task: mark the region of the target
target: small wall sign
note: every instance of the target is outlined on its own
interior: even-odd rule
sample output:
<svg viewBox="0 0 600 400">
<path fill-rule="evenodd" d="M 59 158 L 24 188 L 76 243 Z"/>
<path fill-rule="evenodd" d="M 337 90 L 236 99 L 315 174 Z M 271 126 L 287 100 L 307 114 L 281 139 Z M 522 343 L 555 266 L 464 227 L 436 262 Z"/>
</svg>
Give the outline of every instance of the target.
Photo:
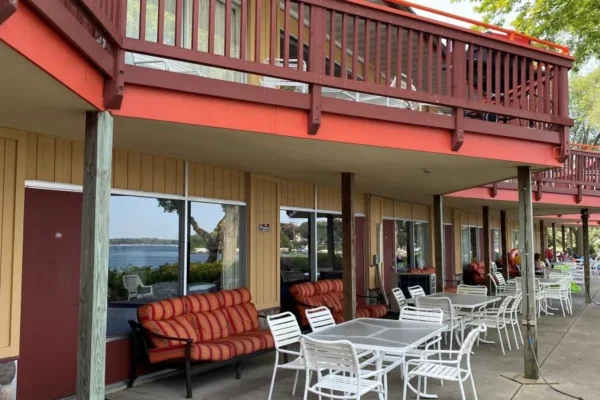
<svg viewBox="0 0 600 400">
<path fill-rule="evenodd" d="M 259 232 L 269 232 L 270 230 L 270 224 L 262 223 L 260 223 L 259 226 Z"/>
</svg>

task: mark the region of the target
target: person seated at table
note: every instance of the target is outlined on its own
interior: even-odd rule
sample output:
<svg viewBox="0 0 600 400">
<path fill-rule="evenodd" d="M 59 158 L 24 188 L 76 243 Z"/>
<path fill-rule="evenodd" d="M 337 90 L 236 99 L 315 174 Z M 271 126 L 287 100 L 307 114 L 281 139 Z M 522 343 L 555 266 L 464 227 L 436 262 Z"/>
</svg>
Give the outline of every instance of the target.
<svg viewBox="0 0 600 400">
<path fill-rule="evenodd" d="M 539 253 L 535 253 L 534 256 L 535 270 L 535 274 L 538 275 L 544 275 L 544 272 L 545 264 L 541 259 L 541 254 Z"/>
</svg>

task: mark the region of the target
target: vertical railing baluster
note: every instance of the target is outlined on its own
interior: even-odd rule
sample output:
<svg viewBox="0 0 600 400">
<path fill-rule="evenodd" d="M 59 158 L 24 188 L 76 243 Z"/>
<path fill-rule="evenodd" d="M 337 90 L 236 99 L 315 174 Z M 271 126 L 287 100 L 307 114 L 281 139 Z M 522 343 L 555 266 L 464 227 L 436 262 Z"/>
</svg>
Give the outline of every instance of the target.
<svg viewBox="0 0 600 400">
<path fill-rule="evenodd" d="M 175 46 L 179 48 L 182 47 L 182 41 L 183 37 L 182 33 L 183 21 L 183 0 L 176 0 L 175 24 Z"/>
<path fill-rule="evenodd" d="M 225 0 L 225 22 L 224 27 L 225 25 L 224 42 L 224 57 L 231 57 L 231 12 L 232 12 L 231 8 L 232 4 L 231 5 L 231 0 Z"/>
<path fill-rule="evenodd" d="M 407 45 L 407 67 L 406 71 L 407 81 L 407 90 L 412 90 L 413 83 L 412 85 L 413 55 L 413 37 L 414 31 L 410 28 L 408 28 L 406 47 Z"/>
<path fill-rule="evenodd" d="M 216 9 L 216 0 L 209 0 L 208 21 L 208 53 L 212 54 L 214 53 L 215 31 Z"/>
<path fill-rule="evenodd" d="M 418 31 L 417 54 L 417 77 L 416 90 L 420 92 L 422 90 L 423 78 L 422 74 L 423 68 L 423 58 L 424 38 L 424 34 L 422 31 Z"/>
<path fill-rule="evenodd" d="M 493 79 L 492 70 L 493 58 L 492 49 L 487 47 L 486 62 L 486 101 L 489 105 L 491 103 L 493 88 L 492 90 Z"/>
<path fill-rule="evenodd" d="M 433 35 L 428 34 L 427 39 L 427 54 L 428 58 L 427 65 L 427 93 L 434 93 L 432 85 L 433 81 Z"/>
<path fill-rule="evenodd" d="M 559 85 L 558 70 L 556 65 L 552 65 L 551 72 L 549 76 L 551 77 L 552 103 L 552 114 L 556 116 L 559 115 L 559 108 L 558 103 L 559 97 L 558 92 L 559 94 Z"/>
<path fill-rule="evenodd" d="M 146 39 L 146 22 L 147 4 L 147 0 L 140 0 L 140 10 L 139 31 L 139 40 L 145 41 Z"/>
<path fill-rule="evenodd" d="M 404 57 L 403 56 L 403 28 L 399 24 L 397 31 L 397 61 L 396 59 L 397 64 L 396 69 L 396 88 L 401 90 L 403 81 L 402 76 L 402 65 Z"/>
<path fill-rule="evenodd" d="M 551 96 L 550 73 L 550 65 L 549 63 L 545 63 L 544 76 L 544 97 L 545 95 L 544 102 L 545 106 L 544 107 L 544 113 L 548 114 L 552 114 L 551 107 Z"/>
<path fill-rule="evenodd" d="M 442 54 L 442 48 L 441 37 L 437 35 L 436 50 L 436 54 L 437 66 L 436 71 L 437 89 L 437 93 L 441 96 L 443 91 L 442 72 L 443 65 Z"/>
<path fill-rule="evenodd" d="M 298 16 L 299 14 L 298 21 L 299 21 L 298 26 L 298 70 L 303 71 L 304 69 L 304 30 L 305 26 L 304 23 L 305 17 L 304 8 L 304 4 L 300 1 L 298 4 Z"/>
<path fill-rule="evenodd" d="M 355 15 L 353 19 L 353 47 L 352 70 L 352 80 L 358 80 L 358 56 L 359 48 L 358 44 L 359 40 L 359 18 Z"/>
<path fill-rule="evenodd" d="M 341 66 L 340 77 L 346 79 L 347 77 L 347 60 L 348 56 L 347 33 L 347 14 L 342 12 L 342 17 L 341 21 L 342 25 L 341 36 L 342 34 L 341 41 Z"/>
<path fill-rule="evenodd" d="M 538 92 L 537 88 L 539 87 L 539 81 L 536 77 L 536 74 L 534 66 L 534 59 L 529 59 L 529 91 L 529 106 L 528 110 L 531 111 L 537 112 L 537 102 Z"/>
<path fill-rule="evenodd" d="M 330 39 L 329 62 L 329 75 L 333 77 L 335 74 L 335 67 L 336 35 L 336 13 L 333 9 L 330 12 L 330 33 L 329 35 Z"/>
<path fill-rule="evenodd" d="M 271 65 L 275 65 L 277 56 L 277 47 L 279 31 L 279 28 L 277 24 L 279 4 L 279 0 L 271 0 L 270 17 L 270 32 L 269 55 L 269 60 Z"/>
<path fill-rule="evenodd" d="M 164 32 L 165 10 L 165 4 L 166 0 L 158 0 L 159 4 L 158 10 L 157 37 L 157 43 L 159 44 L 163 44 L 164 42 Z"/>
<path fill-rule="evenodd" d="M 197 51 L 199 50 L 198 46 L 198 42 L 199 14 L 199 0 L 193 0 L 192 11 L 192 29 L 191 36 L 192 40 L 191 45 L 192 50 Z"/>
<path fill-rule="evenodd" d="M 255 0 L 255 13 L 254 36 L 254 62 L 262 63 L 261 43 L 262 35 L 261 36 L 262 28 L 262 0 Z"/>
<path fill-rule="evenodd" d="M 381 24 L 378 20 L 376 23 L 375 46 L 375 68 L 374 81 L 375 85 L 380 85 L 381 81 L 381 71 L 380 67 L 381 59 Z"/>
<path fill-rule="evenodd" d="M 519 83 L 518 64 L 518 56 L 514 55 L 512 58 L 512 85 L 511 106 L 514 108 L 518 108 L 518 104 L 517 93 L 520 87 Z"/>
<path fill-rule="evenodd" d="M 477 47 L 477 84 L 477 101 L 480 102 L 483 100 L 483 77 L 484 73 L 483 68 L 483 49 L 479 44 Z"/>
<path fill-rule="evenodd" d="M 510 106 L 509 98 L 510 82 L 510 58 L 508 53 L 504 53 L 503 56 L 504 65 L 503 66 L 504 70 L 503 79 L 503 88 L 502 92 L 503 98 L 503 104 L 506 108 Z"/>
<path fill-rule="evenodd" d="M 385 86 L 391 86 L 392 80 L 392 40 L 392 26 L 389 24 L 385 25 L 386 33 L 386 69 L 385 73 L 386 77 Z"/>
<path fill-rule="evenodd" d="M 474 79 L 475 75 L 474 66 L 474 46 L 471 42 L 468 45 L 468 99 L 473 100 L 475 96 Z"/>
<path fill-rule="evenodd" d="M 520 109 L 526 109 L 525 105 L 526 97 L 525 99 L 527 88 L 527 79 L 526 75 L 527 67 L 527 61 L 526 57 L 520 57 L 521 61 L 521 76 L 519 100 Z"/>
<path fill-rule="evenodd" d="M 501 104 L 501 57 L 500 51 L 496 51 L 495 64 L 495 78 L 494 82 L 495 88 L 495 96 L 494 103 L 498 106 L 502 105 Z"/>
<path fill-rule="evenodd" d="M 248 13 L 248 7 L 249 3 L 248 0 L 240 0 L 241 12 L 240 42 L 239 58 L 243 60 L 247 59 L 247 39 L 248 31 L 247 27 Z"/>
<path fill-rule="evenodd" d="M 285 0 L 284 13 L 284 45 L 283 64 L 284 68 L 289 68 L 290 39 L 291 31 L 290 33 L 291 4 L 290 0 Z M 302 51 L 302 46 L 298 44 L 297 49 L 298 53 Z M 300 21 L 297 22 L 300 24 Z"/>
<path fill-rule="evenodd" d="M 370 60 L 370 44 L 371 40 L 370 29 L 370 22 L 367 17 L 365 20 L 365 37 L 364 54 L 363 73 L 363 77 L 365 84 L 370 82 L 369 70 Z"/>
<path fill-rule="evenodd" d="M 452 45 L 452 40 L 448 38 L 446 41 L 446 95 L 451 97 L 452 93 L 452 76 L 453 54 L 454 49 Z"/>
</svg>

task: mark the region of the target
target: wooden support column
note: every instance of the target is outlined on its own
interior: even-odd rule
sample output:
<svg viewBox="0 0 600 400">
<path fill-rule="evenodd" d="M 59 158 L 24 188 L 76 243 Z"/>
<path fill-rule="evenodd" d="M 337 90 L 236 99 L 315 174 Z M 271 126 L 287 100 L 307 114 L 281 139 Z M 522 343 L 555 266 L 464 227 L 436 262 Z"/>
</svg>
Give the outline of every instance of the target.
<svg viewBox="0 0 600 400">
<path fill-rule="evenodd" d="M 508 248 L 508 239 L 507 224 L 506 211 L 501 209 L 500 213 L 501 235 L 502 257 L 503 273 L 507 281 L 509 278 L 508 253 L 509 249 Z"/>
<path fill-rule="evenodd" d="M 327 215 L 327 239 L 328 261 L 330 268 L 335 269 L 335 248 L 334 225 L 334 215 Z"/>
<path fill-rule="evenodd" d="M 556 233 L 556 223 L 554 222 L 552 222 L 552 234 L 553 238 L 552 242 L 553 248 L 553 257 L 552 262 L 555 263 L 557 262 L 557 258 L 556 253 L 557 253 L 557 249 L 556 242 L 557 244 Z"/>
<path fill-rule="evenodd" d="M 532 208 L 531 175 L 529 166 L 518 167 L 519 218 L 519 240 L 521 260 L 521 269 L 523 280 L 523 318 L 525 326 L 524 333 L 525 338 L 524 359 L 525 368 L 524 373 L 525 378 L 530 379 L 539 379 L 539 373 L 536 362 L 537 352 L 537 337 L 536 316 L 534 255 L 533 213 Z"/>
<path fill-rule="evenodd" d="M 547 244 L 546 234 L 546 230 L 544 222 L 544 220 L 540 220 L 539 222 L 540 236 L 540 247 L 539 252 L 542 260 L 545 260 L 545 251 Z"/>
<path fill-rule="evenodd" d="M 343 273 L 344 295 L 344 302 L 343 306 L 344 314 L 344 319 L 348 321 L 356 318 L 356 279 L 355 246 L 355 212 L 354 173 L 342 173 L 342 228 L 343 250 Z"/>
<path fill-rule="evenodd" d="M 445 284 L 444 271 L 445 273 L 445 250 L 444 237 L 443 212 L 443 195 L 434 195 L 434 239 L 435 261 L 436 283 L 436 292 L 443 293 Z"/>
<path fill-rule="evenodd" d="M 590 280 L 590 259 L 589 236 L 589 209 L 582 209 L 581 211 L 582 227 L 583 245 L 584 269 L 584 281 L 585 299 L 586 303 L 591 303 Z"/>
<path fill-rule="evenodd" d="M 566 251 L 566 237 L 565 226 L 563 225 L 561 225 L 562 244 L 562 247 L 563 257 Z"/>
<path fill-rule="evenodd" d="M 105 362 L 108 272 L 109 234 L 109 219 L 111 184 L 112 149 L 113 135 L 113 119 L 110 112 L 86 112 L 84 163 L 82 232 L 79 303 L 79 318 L 76 399 L 81 400 L 103 400 L 105 395 Z"/>
<path fill-rule="evenodd" d="M 571 253 L 574 251 L 573 240 L 573 232 L 571 227 L 569 227 L 569 242 Z"/>
<path fill-rule="evenodd" d="M 492 259 L 491 252 L 490 227 L 490 223 L 489 206 L 483 206 L 482 210 L 483 214 L 483 254 L 485 270 L 485 275 L 487 283 L 488 288 L 488 292 L 491 293 L 491 286 L 492 284 L 489 280 L 489 275 L 491 272 L 491 265 Z"/>
</svg>

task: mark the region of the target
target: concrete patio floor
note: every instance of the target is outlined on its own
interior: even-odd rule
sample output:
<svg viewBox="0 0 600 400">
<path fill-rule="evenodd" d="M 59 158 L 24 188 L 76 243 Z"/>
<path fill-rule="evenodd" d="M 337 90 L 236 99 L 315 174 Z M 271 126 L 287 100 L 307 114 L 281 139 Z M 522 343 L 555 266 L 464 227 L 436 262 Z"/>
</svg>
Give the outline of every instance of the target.
<svg viewBox="0 0 600 400">
<path fill-rule="evenodd" d="M 564 318 L 560 312 L 552 316 L 542 316 L 538 329 L 539 357 L 542 373 L 549 382 L 556 383 L 556 388 L 587 400 L 598 399 L 600 390 L 600 348 L 597 344 L 600 330 L 600 306 L 584 304 L 584 293 L 574 294 L 574 315 Z M 511 331 L 512 347 L 503 357 L 499 344 L 482 344 L 474 349 L 475 353 L 471 358 L 479 400 L 556 400 L 569 398 L 543 384 L 523 385 L 509 378 L 523 373 L 523 347 L 516 351 Z M 234 368 L 226 368 L 193 377 L 193 399 L 218 400 L 234 399 L 255 400 L 267 400 L 273 365 L 273 355 L 269 354 L 244 363 L 242 379 L 236 381 Z M 182 374 L 135 386 L 134 388 L 106 395 L 109 400 L 167 400 L 185 398 L 185 387 Z M 293 372 L 279 371 L 273 398 L 279 400 L 302 399 L 304 380 L 302 374 L 298 384 L 299 389 L 295 396 L 290 395 L 293 384 Z M 429 382 L 429 391 L 439 395 L 439 399 L 448 400 L 461 399 L 457 383 L 447 382 L 442 386 L 437 382 Z M 398 370 L 389 375 L 390 386 L 389 399 L 402 399 L 403 382 Z M 600 282 L 593 281 L 592 292 L 596 302 L 600 303 Z M 468 384 L 466 390 L 468 400 L 474 398 Z M 497 340 L 497 332 L 490 332 L 488 339 Z M 407 399 L 415 399 L 416 395 L 409 392 Z M 373 394 L 364 399 L 377 399 Z"/>
</svg>

